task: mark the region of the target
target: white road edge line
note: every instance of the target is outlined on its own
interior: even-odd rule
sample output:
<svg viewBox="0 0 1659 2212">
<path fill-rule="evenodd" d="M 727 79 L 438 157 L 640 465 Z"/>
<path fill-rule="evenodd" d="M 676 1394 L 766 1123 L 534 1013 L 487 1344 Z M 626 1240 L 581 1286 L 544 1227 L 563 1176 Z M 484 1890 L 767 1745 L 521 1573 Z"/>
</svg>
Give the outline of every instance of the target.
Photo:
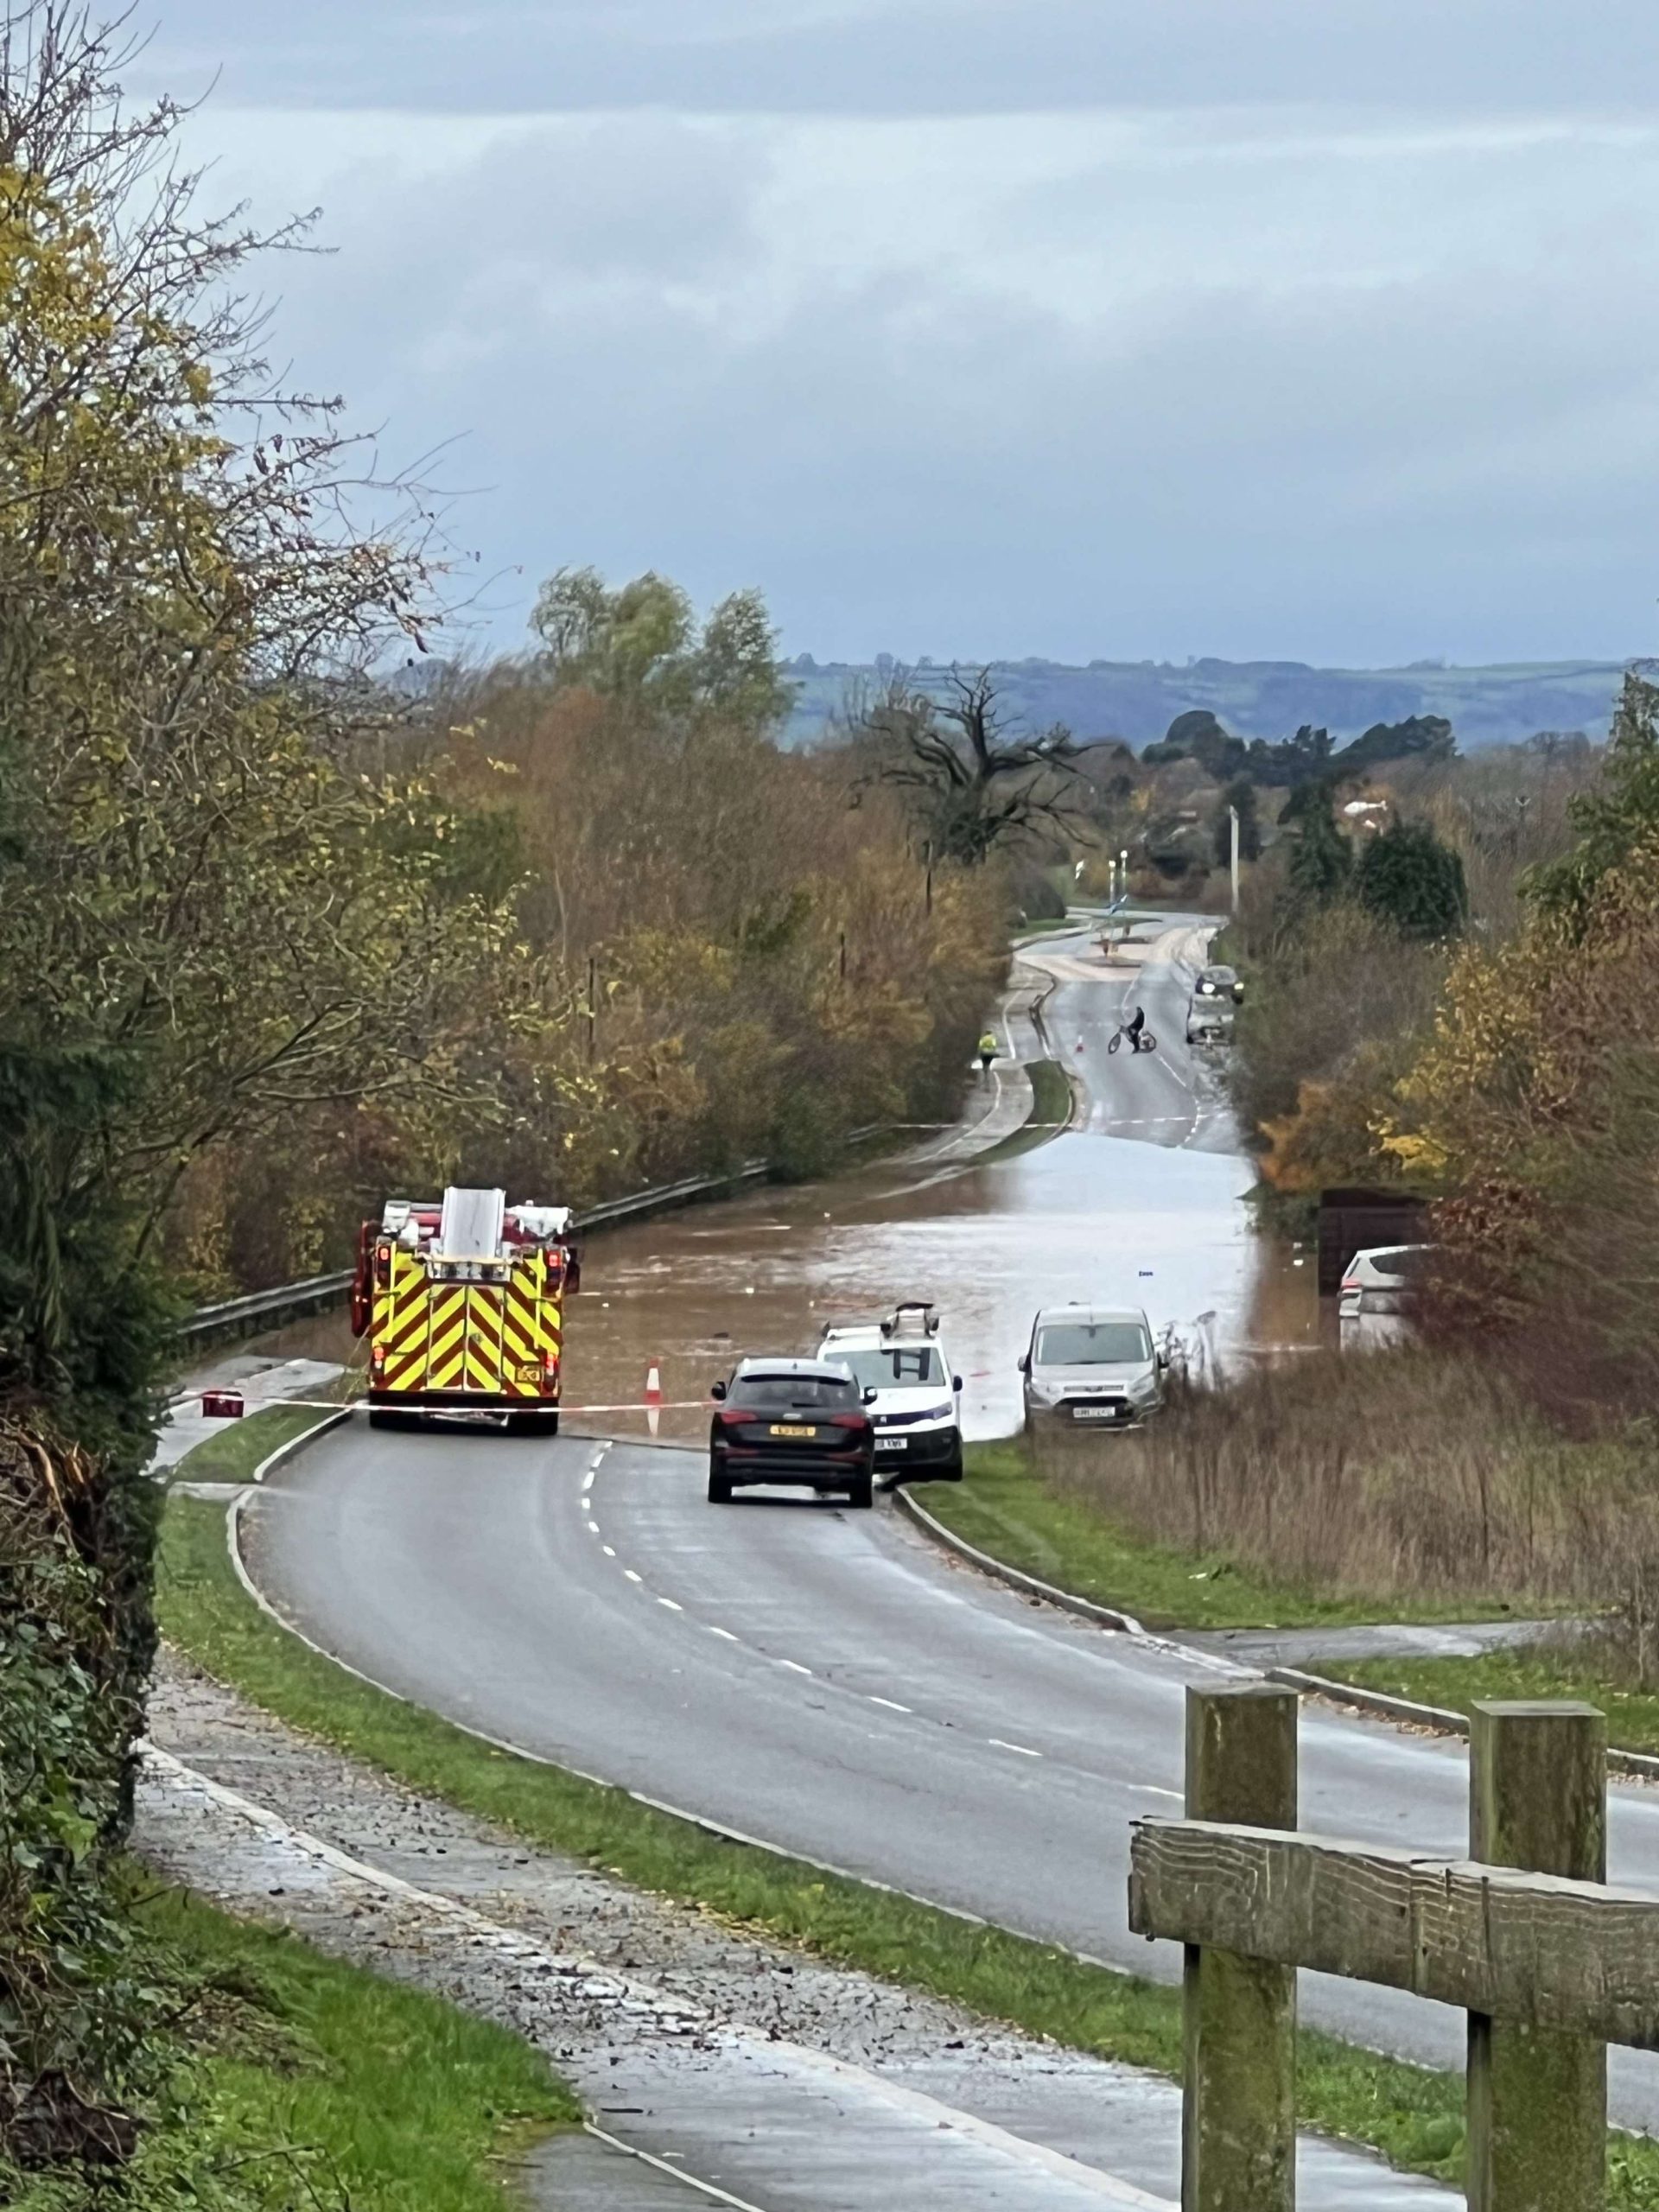
<svg viewBox="0 0 1659 2212">
<path fill-rule="evenodd" d="M 1060 2152 L 880 2075 L 867 2074 L 864 2069 L 823 2052 L 788 2042 L 769 2047 L 802 2070 L 815 2070 L 868 2092 L 873 2081 L 883 2101 L 936 2127 L 947 2126 L 954 2133 L 1027 2167 L 1035 2164 L 1053 2178 L 1065 2180 L 1128 2212 L 1178 2212 L 1174 2204 Z"/>
<path fill-rule="evenodd" d="M 624 2141 L 590 2121 L 583 2121 L 583 2132 L 613 2150 L 641 2162 L 660 2172 L 671 2176 L 683 2185 L 728 2208 L 731 2212 L 762 2212 L 760 2208 L 686 2171 L 671 2162 Z"/>
<path fill-rule="evenodd" d="M 740 1643 L 741 1639 L 732 1631 L 723 1627 L 712 1624 L 706 1624 L 709 1633 L 722 1639 Z"/>
<path fill-rule="evenodd" d="M 658 1596 L 657 1602 L 664 1608 L 679 1612 L 683 1612 L 683 1607 L 677 1601 L 666 1597 Z"/>
<path fill-rule="evenodd" d="M 449 1726 L 478 1741 L 535 1765 L 567 1774 L 601 1789 L 620 1791 L 636 1802 L 712 1835 L 814 1870 L 840 1880 L 904 1899 L 979 1929 L 993 1924 L 982 1915 L 784 1845 L 648 1794 L 446 1714 L 439 1714 Z M 289 1618 L 257 1588 L 243 1559 L 239 1538 L 241 1511 L 251 1492 L 244 1491 L 227 1505 L 226 1546 L 238 1582 L 263 1614 L 319 1657 L 394 1701 L 423 1712 L 431 1710 L 326 1648 Z M 1132 1978 L 1131 1970 L 1096 1955 L 1062 1946 L 1066 1955 L 1122 1979 Z M 1050 1936 L 1000 1923 L 1008 1934 L 1033 1942 L 1053 1945 Z M 1218 1661 L 1230 1674 L 1243 1675 L 1251 1670 Z M 712 1628 L 710 1632 L 729 1636 L 731 1632 Z"/>
<path fill-rule="evenodd" d="M 1003 1739 L 991 1738 L 988 1740 L 993 1746 L 1033 1758 L 1040 1758 L 1043 1755 L 1039 1751 Z"/>
<path fill-rule="evenodd" d="M 762 2049 L 768 2058 L 819 2074 L 1003 2154 L 1014 2161 L 1067 2179 L 1128 2212 L 1177 2212 L 1173 2204 L 1050 2148 L 854 2064 L 794 2042 L 778 2042 L 740 2024 L 721 2023 L 727 2034 Z M 269 1838 L 287 1842 L 306 1855 L 387 1894 L 406 1897 L 473 1931 L 490 1948 L 510 1956 L 560 1957 L 534 1938 L 492 1919 L 476 1907 L 420 1886 L 336 1847 L 146 1741 L 141 1753 L 147 1764 L 200 1791 Z M 737 2212 L 760 2212 L 760 2209 L 648 2152 L 639 2152 L 588 2122 L 586 2130 Z M 630 1997 L 660 2005 L 664 1994 L 652 1985 L 575 1953 L 569 1963 Z M 684 2002 L 670 1999 L 667 2009 L 683 2014 Z"/>
<path fill-rule="evenodd" d="M 870 1694 L 868 1701 L 899 1713 L 909 1715 L 913 1713 L 913 1709 L 883 1696 Z"/>
<path fill-rule="evenodd" d="M 776 1663 L 787 1669 L 806 1676 L 811 1676 L 812 1669 L 798 1662 L 786 1658 L 780 1660 Z"/>
<path fill-rule="evenodd" d="M 601 1546 L 604 1554 L 607 1557 L 614 1559 L 617 1555 L 614 1548 L 607 1544 Z"/>
<path fill-rule="evenodd" d="M 630 1568 L 622 1569 L 626 1578 L 634 1584 L 643 1586 L 643 1577 L 637 1572 Z"/>
</svg>

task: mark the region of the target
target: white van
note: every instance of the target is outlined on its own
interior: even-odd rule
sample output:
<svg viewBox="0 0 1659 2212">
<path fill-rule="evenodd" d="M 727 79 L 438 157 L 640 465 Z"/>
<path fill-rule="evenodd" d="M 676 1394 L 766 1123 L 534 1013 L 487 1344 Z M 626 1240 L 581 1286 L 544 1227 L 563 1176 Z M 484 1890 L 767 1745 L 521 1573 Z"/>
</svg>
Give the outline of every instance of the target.
<svg viewBox="0 0 1659 2212">
<path fill-rule="evenodd" d="M 1071 1305 L 1040 1309 L 1034 1318 L 1028 1349 L 1020 1360 L 1027 1423 L 1038 1419 L 1062 1421 L 1068 1425 L 1131 1426 L 1161 1407 L 1167 1359 L 1157 1348 L 1143 1309 Z"/>
<path fill-rule="evenodd" d="M 963 1471 L 960 1414 L 961 1376 L 952 1370 L 941 1340 L 937 1311 L 924 1300 L 901 1302 L 884 1320 L 833 1323 L 824 1328 L 817 1349 L 817 1358 L 842 1364 L 867 1393 L 868 1408 L 874 1426 L 874 1468 L 887 1485 L 911 1480 L 961 1480 Z"/>
</svg>

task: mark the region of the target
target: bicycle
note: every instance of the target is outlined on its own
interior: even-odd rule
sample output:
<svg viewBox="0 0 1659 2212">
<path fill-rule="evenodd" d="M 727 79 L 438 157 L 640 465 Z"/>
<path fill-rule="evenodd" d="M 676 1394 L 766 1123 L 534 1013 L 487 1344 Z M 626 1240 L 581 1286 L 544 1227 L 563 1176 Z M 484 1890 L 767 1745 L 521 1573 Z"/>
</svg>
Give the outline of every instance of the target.
<svg viewBox="0 0 1659 2212">
<path fill-rule="evenodd" d="M 1131 1039 L 1131 1050 L 1136 1052 L 1152 1052 L 1156 1051 L 1157 1040 L 1151 1032 L 1143 1029 L 1137 1037 Z M 1109 1040 L 1107 1049 L 1109 1053 L 1116 1053 L 1124 1038 L 1130 1034 L 1126 1027 L 1120 1027 Z"/>
</svg>

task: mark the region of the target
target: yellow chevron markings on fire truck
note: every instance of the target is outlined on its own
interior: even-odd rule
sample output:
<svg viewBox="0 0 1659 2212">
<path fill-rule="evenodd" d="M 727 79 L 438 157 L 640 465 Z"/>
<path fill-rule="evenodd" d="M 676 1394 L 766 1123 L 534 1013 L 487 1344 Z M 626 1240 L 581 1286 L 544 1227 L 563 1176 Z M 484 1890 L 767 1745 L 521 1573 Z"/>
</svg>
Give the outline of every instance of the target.
<svg viewBox="0 0 1659 2212">
<path fill-rule="evenodd" d="M 466 1290 L 464 1286 L 435 1287 L 430 1301 L 431 1331 L 429 1344 L 427 1383 L 429 1388 L 451 1388 L 459 1385 L 462 1370 L 465 1329 Z"/>
</svg>

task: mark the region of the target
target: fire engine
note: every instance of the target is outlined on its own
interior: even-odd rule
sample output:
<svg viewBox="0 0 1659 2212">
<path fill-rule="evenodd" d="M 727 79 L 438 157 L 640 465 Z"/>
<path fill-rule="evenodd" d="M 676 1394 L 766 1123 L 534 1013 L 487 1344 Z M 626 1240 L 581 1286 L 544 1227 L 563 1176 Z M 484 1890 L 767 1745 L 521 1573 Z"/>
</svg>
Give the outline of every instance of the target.
<svg viewBox="0 0 1659 2212">
<path fill-rule="evenodd" d="M 579 1287 L 580 1268 L 569 1209 L 528 1204 L 508 1208 L 503 1191 L 451 1187 L 440 1203 L 389 1202 L 379 1222 L 362 1224 L 352 1294 L 352 1326 L 356 1336 L 369 1335 L 368 1401 L 372 1427 L 414 1425 L 430 1414 L 501 1415 L 508 1431 L 556 1434 L 560 1397 L 563 1296 Z"/>
</svg>

